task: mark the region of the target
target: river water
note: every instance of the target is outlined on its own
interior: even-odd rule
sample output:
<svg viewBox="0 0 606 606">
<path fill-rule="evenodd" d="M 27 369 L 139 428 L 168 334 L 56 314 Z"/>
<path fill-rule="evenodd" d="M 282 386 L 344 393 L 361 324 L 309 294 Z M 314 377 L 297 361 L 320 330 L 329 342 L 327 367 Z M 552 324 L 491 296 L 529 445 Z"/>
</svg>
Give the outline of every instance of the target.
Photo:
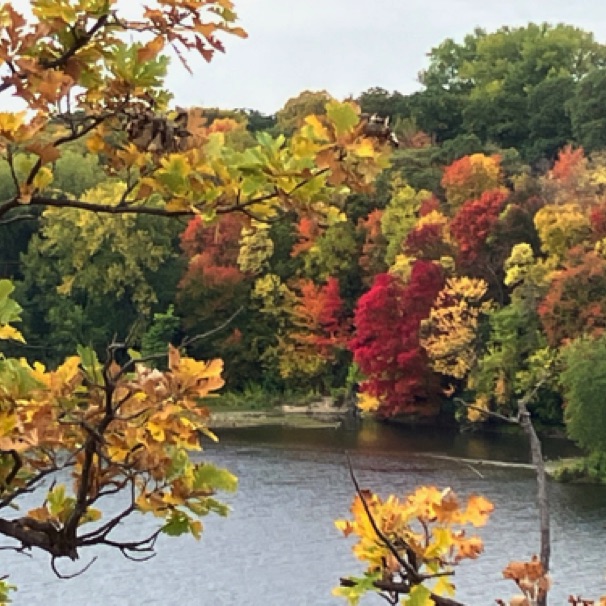
<svg viewBox="0 0 606 606">
<path fill-rule="evenodd" d="M 350 551 L 352 541 L 342 537 L 333 526 L 333 519 L 347 516 L 353 492 L 345 456 L 348 452 L 361 485 L 383 494 L 408 492 L 420 484 L 452 487 L 460 496 L 481 492 L 497 505 L 488 525 L 479 531 L 485 542 L 485 553 L 476 561 L 463 563 L 456 571 L 457 598 L 472 606 L 493 604 L 496 597 L 507 598 L 516 591 L 512 583 L 501 579 L 500 572 L 510 559 L 525 559 L 538 551 L 538 530 L 534 475 L 529 469 L 479 465 L 439 457 L 490 459 L 522 463 L 527 461 L 525 441 L 516 437 L 445 434 L 427 430 L 408 431 L 369 424 L 356 431 L 264 429 L 223 431 L 220 444 L 208 447 L 205 457 L 234 471 L 240 478 L 239 492 L 226 498 L 234 510 L 228 518 L 206 518 L 203 540 L 163 538 L 159 543 L 157 557 L 139 565 L 105 549 L 95 553 L 99 558 L 87 573 L 72 580 L 59 580 L 51 572 L 47 558 L 40 552 L 31 557 L 0 551 L 0 571 L 20 587 L 14 598 L 15 606 L 192 606 L 334 606 L 346 603 L 330 595 L 340 576 L 361 572 Z M 551 484 L 549 489 L 552 510 L 554 586 L 550 605 L 564 606 L 569 592 L 595 597 L 606 593 L 606 488 Z M 128 532 L 144 536 L 155 520 L 142 515 L 132 522 Z M 567 453 L 565 445 L 556 440 L 545 440 L 546 458 Z M 370 597 L 362 604 L 375 605 L 386 603 L 378 597 Z M 60 566 L 64 574 L 75 570 L 70 562 Z"/>
</svg>

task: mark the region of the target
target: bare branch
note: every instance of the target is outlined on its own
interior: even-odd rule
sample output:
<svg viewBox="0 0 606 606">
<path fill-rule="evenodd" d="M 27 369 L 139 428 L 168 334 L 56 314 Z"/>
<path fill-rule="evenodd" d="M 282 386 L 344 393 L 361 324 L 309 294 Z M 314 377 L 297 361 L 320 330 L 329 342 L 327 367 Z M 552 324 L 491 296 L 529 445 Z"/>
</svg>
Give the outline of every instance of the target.
<svg viewBox="0 0 606 606">
<path fill-rule="evenodd" d="M 143 562 L 155 557 L 155 544 L 162 529 L 158 529 L 150 536 L 140 541 L 130 542 L 121 542 L 105 539 L 100 544 L 110 546 L 119 549 L 125 558 L 138 562 Z M 139 557 L 135 554 L 146 554 Z"/>
<path fill-rule="evenodd" d="M 244 306 L 240 306 L 228 319 L 214 328 L 204 333 L 196 335 L 190 338 L 183 341 L 179 347 L 180 348 L 184 348 L 188 347 L 194 343 L 206 339 L 223 330 L 232 323 L 235 318 L 244 310 Z"/>
<path fill-rule="evenodd" d="M 188 347 L 194 343 L 208 338 L 222 331 L 229 326 L 244 309 L 241 305 L 233 314 L 222 323 L 210 330 L 205 332 L 184 340 L 176 348 L 181 349 Z M 123 376 L 138 364 L 143 364 L 147 362 L 166 358 L 168 354 L 166 351 L 162 353 L 153 354 L 140 358 L 132 358 L 122 366 L 120 370 L 114 378 L 116 381 Z M 137 416 L 142 413 L 138 413 Z"/>
<path fill-rule="evenodd" d="M 56 566 L 57 555 L 51 558 L 51 568 L 57 577 L 63 580 L 67 580 L 75 578 L 83 574 L 90 569 L 90 568 L 97 560 L 97 556 L 93 557 L 93 559 L 84 567 L 77 572 L 69 575 L 65 575 L 59 572 Z"/>
<path fill-rule="evenodd" d="M 73 465 L 67 463 L 61 466 L 54 465 L 51 467 L 41 471 L 33 477 L 28 480 L 25 485 L 17 489 L 11 493 L 3 497 L 0 501 L 0 509 L 4 508 L 11 505 L 15 499 L 25 494 L 33 492 L 41 481 L 48 476 L 60 470 Z"/>
<path fill-rule="evenodd" d="M 0 227 L 10 224 L 22 221 L 31 220 L 35 220 L 39 218 L 35 215 L 27 214 L 19 214 L 4 220 L 0 222 Z"/>
<path fill-rule="evenodd" d="M 518 400 L 518 416 L 514 418 L 508 417 L 473 406 L 458 397 L 454 399 L 467 408 L 478 410 L 489 416 L 511 423 L 519 424 L 528 438 L 532 463 L 535 470 L 537 483 L 537 501 L 539 512 L 540 536 L 540 558 L 542 567 L 545 572 L 549 571 L 551 549 L 550 536 L 550 522 L 549 503 L 547 491 L 547 479 L 541 443 L 532 422 L 528 406 L 538 393 L 542 387 L 551 377 L 553 369 L 550 368 L 524 396 Z M 547 606 L 547 597 L 546 593 L 539 596 L 537 606 Z"/>
<path fill-rule="evenodd" d="M 460 398 L 456 397 L 453 401 L 457 402 L 466 408 L 472 410 L 479 412 L 486 415 L 486 416 L 507 422 L 507 423 L 519 425 L 519 418 L 506 416 L 468 403 Z"/>
</svg>

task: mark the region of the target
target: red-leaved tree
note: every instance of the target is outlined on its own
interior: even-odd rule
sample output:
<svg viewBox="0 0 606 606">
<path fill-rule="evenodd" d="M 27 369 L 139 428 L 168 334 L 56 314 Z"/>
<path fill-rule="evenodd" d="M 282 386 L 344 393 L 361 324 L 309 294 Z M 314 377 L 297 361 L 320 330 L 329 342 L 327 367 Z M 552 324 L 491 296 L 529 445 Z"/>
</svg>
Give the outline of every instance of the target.
<svg viewBox="0 0 606 606">
<path fill-rule="evenodd" d="M 600 335 L 606 330 L 606 260 L 594 251 L 586 252 L 580 247 L 570 250 L 564 269 L 558 271 L 551 284 L 548 292 L 538 308 L 540 318 L 550 345 L 557 347 L 564 342 L 581 336 L 585 334 Z"/>
<path fill-rule="evenodd" d="M 487 240 L 498 221 L 502 210 L 508 197 L 508 193 L 500 189 L 494 189 L 483 193 L 479 198 L 465 202 L 454 217 L 450 227 L 452 234 L 458 243 L 459 249 L 458 261 L 466 268 L 477 263 L 485 249 Z"/>
<path fill-rule="evenodd" d="M 300 286 L 301 295 L 298 304 L 294 310 L 295 320 L 299 328 L 292 335 L 293 340 L 313 345 L 318 355 L 326 360 L 330 360 L 334 358 L 335 349 L 343 349 L 347 347 L 347 343 L 350 336 L 351 320 L 346 315 L 343 299 L 340 294 L 339 280 L 331 276 L 325 285 L 316 285 L 310 280 L 301 281 Z"/>
<path fill-rule="evenodd" d="M 427 355 L 420 345 L 419 331 L 422 320 L 426 319 L 444 283 L 442 268 L 431 261 L 417 260 L 413 266 L 409 282 L 405 286 L 392 274 L 381 274 L 376 277 L 371 289 L 359 299 L 355 314 L 355 336 L 350 343 L 355 361 L 367 378 L 360 389 L 380 399 L 381 404 L 378 410 L 379 416 L 388 417 L 400 413 L 430 415 L 437 414 L 440 388 L 438 376 L 429 368 Z"/>
<path fill-rule="evenodd" d="M 199 217 L 192 219 L 181 236 L 181 247 L 188 261 L 187 269 L 179 284 L 178 303 L 186 319 L 187 329 L 206 330 L 206 324 L 216 324 L 218 318 L 232 314 L 242 302 L 242 295 L 246 289 L 243 284 L 246 277 L 237 264 L 240 234 L 247 218 L 234 215 L 224 215 L 219 222 L 210 226 L 205 226 Z"/>
</svg>

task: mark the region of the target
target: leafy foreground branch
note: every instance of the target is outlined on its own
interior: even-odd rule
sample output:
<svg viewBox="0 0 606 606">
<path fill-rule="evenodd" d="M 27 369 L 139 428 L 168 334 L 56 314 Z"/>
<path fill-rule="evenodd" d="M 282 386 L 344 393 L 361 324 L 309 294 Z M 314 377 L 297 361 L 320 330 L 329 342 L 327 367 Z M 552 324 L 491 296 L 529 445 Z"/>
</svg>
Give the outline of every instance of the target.
<svg viewBox="0 0 606 606">
<path fill-rule="evenodd" d="M 402 595 L 404 604 L 434 604 L 438 606 L 463 606 L 460 602 L 450 598 L 454 595 L 454 585 L 451 579 L 457 564 L 464 559 L 475 559 L 482 552 L 483 544 L 479 536 L 467 536 L 465 527 L 469 525 L 476 527 L 483 526 L 494 508 L 493 504 L 481 496 L 472 496 L 463 508 L 456 494 L 451 489 L 441 490 L 434 487 L 421 487 L 402 501 L 391 494 L 386 501 L 371 492 L 361 489 L 350 465 L 350 471 L 357 493 L 351 509 L 354 520 L 338 520 L 335 525 L 347 536 L 354 533 L 359 539 L 353 549 L 355 556 L 369 564 L 364 577 L 341 579 L 341 586 L 334 590 L 334 594 L 347 598 L 350 604 L 356 604 L 361 596 L 370 591 L 379 591 L 389 604 L 398 604 Z"/>
<path fill-rule="evenodd" d="M 343 578 L 333 594 L 346 598 L 354 606 L 366 592 L 378 592 L 390 605 L 405 604 L 412 606 L 465 606 L 454 599 L 455 587 L 451 579 L 459 562 L 465 559 L 476 559 L 484 550 L 480 537 L 467 535 L 465 526 L 482 527 L 495 507 L 482 496 L 471 496 L 464 508 L 451 488 L 421 487 L 403 499 L 391 495 L 385 500 L 361 488 L 349 461 L 350 474 L 357 493 L 351 508 L 354 520 L 338 520 L 335 525 L 347 536 L 354 533 L 359 539 L 353 550 L 357 558 L 368 564 L 363 578 Z M 528 406 L 548 377 L 544 377 L 529 393 L 518 401 L 518 416 L 506 417 L 483 409 L 479 412 L 497 417 L 504 421 L 520 425 L 528 438 L 532 462 L 536 470 L 540 531 L 540 558 L 534 555 L 530 562 L 511 561 L 503 571 L 504 578 L 513 580 L 521 592 L 507 603 L 497 598 L 496 603 L 500 606 L 546 606 L 551 580 L 548 573 L 551 551 L 547 480 L 540 441 L 533 425 Z M 577 606 L 606 605 L 606 596 L 602 596 L 598 602 L 571 595 L 567 603 Z M 457 398 L 464 407 L 472 410 L 478 408 Z"/>
<path fill-rule="evenodd" d="M 201 362 L 182 356 L 176 348 L 169 348 L 167 372 L 151 369 L 133 359 L 121 365 L 117 360 L 123 344 L 109 346 L 105 362 L 101 364 L 92 350 L 81 348 L 78 356 L 69 357 L 56 371 L 48 372 L 39 363 L 31 367 L 23 360 L 0 358 L 0 533 L 13 541 L 6 548 L 23 551 L 36 548 L 50 554 L 53 570 L 61 577 L 56 561 L 62 558 L 79 559 L 84 548 L 101 545 L 117 550 L 130 560 L 143 561 L 153 556 L 156 540 L 160 533 L 177 536 L 188 533 L 199 539 L 203 528 L 198 518 L 212 512 L 225 516 L 229 508 L 214 497 L 217 490 L 235 490 L 236 478 L 227 471 L 192 459 L 191 453 L 200 451 L 200 434 L 216 439 L 207 427 L 208 411 L 199 401 L 223 386 L 222 361 Z M 12 284 L 0 280 L 0 338 L 23 339 L 11 323 L 19 319 L 20 307 L 10 299 Z M 126 540 L 116 538 L 114 531 L 135 513 L 150 513 L 159 518 L 157 529 L 147 536 Z M 127 496 L 127 502 L 119 513 L 107 518 L 103 517 L 103 502 L 121 493 Z M 19 509 L 21 497 L 40 491 L 41 505 L 25 512 Z M 59 482 L 68 472 L 72 478 L 71 487 Z"/>
</svg>

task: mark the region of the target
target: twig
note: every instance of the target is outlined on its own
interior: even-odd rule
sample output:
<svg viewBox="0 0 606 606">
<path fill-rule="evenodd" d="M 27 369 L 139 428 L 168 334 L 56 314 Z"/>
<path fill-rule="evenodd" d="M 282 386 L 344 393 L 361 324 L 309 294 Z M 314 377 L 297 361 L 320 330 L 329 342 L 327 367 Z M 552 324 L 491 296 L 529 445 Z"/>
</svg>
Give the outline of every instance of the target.
<svg viewBox="0 0 606 606">
<path fill-rule="evenodd" d="M 355 475 L 353 469 L 350 456 L 347 453 L 347 459 L 349 468 L 350 476 L 354 485 L 357 494 L 363 506 L 364 510 L 373 529 L 377 536 L 393 555 L 396 560 L 405 571 L 410 578 L 411 583 L 420 584 L 422 580 L 418 572 L 409 563 L 405 561 L 389 539 L 384 534 L 378 526 L 372 514 Z"/>
<path fill-rule="evenodd" d="M 485 479 L 485 477 L 482 473 L 469 463 L 465 463 L 466 466 L 476 474 L 479 478 L 484 479 Z"/>
<path fill-rule="evenodd" d="M 57 577 L 63 580 L 67 580 L 75 578 L 83 574 L 90 569 L 90 568 L 97 560 L 97 556 L 93 557 L 93 558 L 87 565 L 77 572 L 69 575 L 65 575 L 59 572 L 56 566 L 57 555 L 51 558 L 51 567 L 53 571 Z"/>
</svg>

